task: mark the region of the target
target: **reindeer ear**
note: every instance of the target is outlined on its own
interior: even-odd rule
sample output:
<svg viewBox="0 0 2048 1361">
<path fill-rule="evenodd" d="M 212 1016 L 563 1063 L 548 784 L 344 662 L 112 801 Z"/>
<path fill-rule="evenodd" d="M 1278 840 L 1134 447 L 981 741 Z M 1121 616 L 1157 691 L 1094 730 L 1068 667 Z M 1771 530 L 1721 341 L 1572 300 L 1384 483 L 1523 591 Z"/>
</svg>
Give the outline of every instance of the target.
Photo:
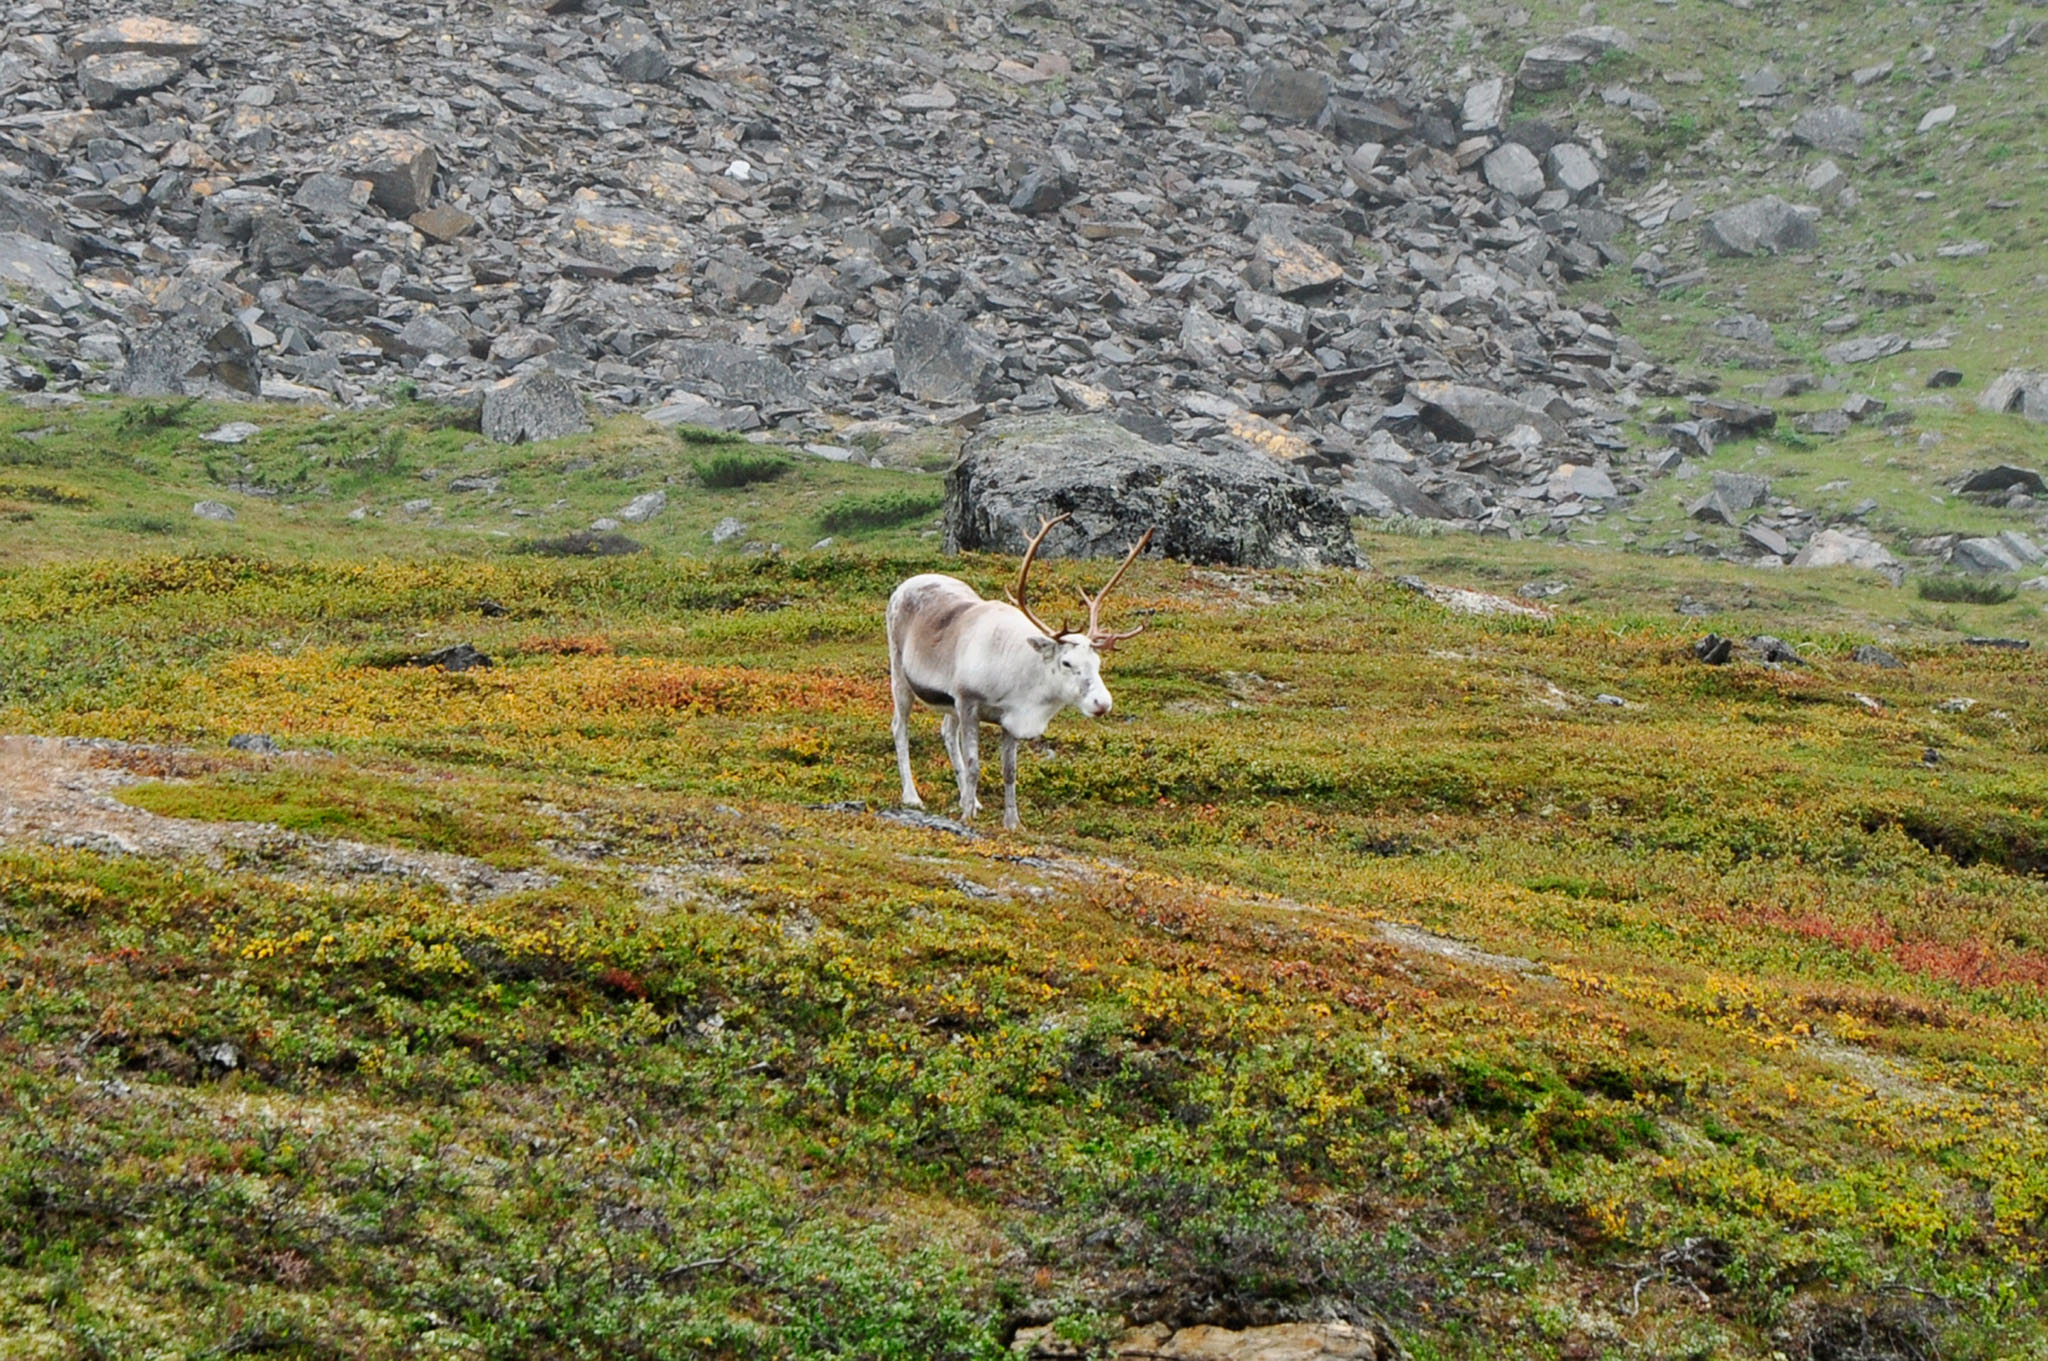
<svg viewBox="0 0 2048 1361">
<path fill-rule="evenodd" d="M 1059 644 L 1055 639 L 1041 635 L 1032 635 L 1027 640 L 1035 651 L 1048 663 L 1056 662 L 1059 652 Z"/>
</svg>

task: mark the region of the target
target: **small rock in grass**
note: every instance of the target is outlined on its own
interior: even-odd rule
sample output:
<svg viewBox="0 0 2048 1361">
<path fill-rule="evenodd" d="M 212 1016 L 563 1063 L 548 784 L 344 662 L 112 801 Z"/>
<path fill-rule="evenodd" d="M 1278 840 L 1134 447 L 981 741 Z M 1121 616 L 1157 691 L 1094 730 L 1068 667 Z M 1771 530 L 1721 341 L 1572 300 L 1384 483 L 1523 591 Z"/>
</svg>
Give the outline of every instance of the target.
<svg viewBox="0 0 2048 1361">
<path fill-rule="evenodd" d="M 237 514 L 233 507 L 215 500 L 203 500 L 194 504 L 192 513 L 195 517 L 220 522 L 234 522 L 237 518 Z"/>
</svg>

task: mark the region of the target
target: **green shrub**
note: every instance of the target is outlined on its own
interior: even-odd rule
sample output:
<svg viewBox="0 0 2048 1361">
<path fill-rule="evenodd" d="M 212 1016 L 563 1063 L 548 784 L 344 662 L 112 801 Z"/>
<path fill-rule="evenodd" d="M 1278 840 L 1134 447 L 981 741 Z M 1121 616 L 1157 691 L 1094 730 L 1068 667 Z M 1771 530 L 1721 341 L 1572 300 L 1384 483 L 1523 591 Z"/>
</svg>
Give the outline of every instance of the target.
<svg viewBox="0 0 2048 1361">
<path fill-rule="evenodd" d="M 2016 594 L 2016 588 L 2011 585 L 1992 581 L 1984 581 L 1958 576 L 1938 576 L 1922 579 L 1916 585 L 1917 594 L 1921 599 L 1943 603 L 1963 603 L 1979 605 L 1994 605 L 2009 602 Z"/>
<path fill-rule="evenodd" d="M 122 532 L 155 536 L 169 536 L 177 533 L 181 527 L 178 521 L 165 516 L 131 512 L 119 512 L 97 517 L 92 522 L 94 527 Z"/>
<path fill-rule="evenodd" d="M 731 489 L 774 480 L 786 474 L 793 465 L 787 459 L 777 455 L 733 450 L 716 453 L 707 458 L 693 461 L 692 468 L 705 487 L 717 489 Z"/>
<path fill-rule="evenodd" d="M 944 498 L 942 490 L 934 489 L 907 489 L 864 496 L 854 495 L 843 496 L 827 506 L 819 518 L 820 526 L 829 533 L 841 533 L 892 527 L 928 514 L 942 507 Z"/>
</svg>

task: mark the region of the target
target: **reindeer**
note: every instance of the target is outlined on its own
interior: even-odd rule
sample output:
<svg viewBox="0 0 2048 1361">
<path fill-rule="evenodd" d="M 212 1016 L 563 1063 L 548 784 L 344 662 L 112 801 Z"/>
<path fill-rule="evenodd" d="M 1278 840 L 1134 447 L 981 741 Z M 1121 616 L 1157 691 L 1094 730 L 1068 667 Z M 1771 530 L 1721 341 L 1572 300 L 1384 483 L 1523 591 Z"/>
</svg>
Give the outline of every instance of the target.
<svg viewBox="0 0 2048 1361">
<path fill-rule="evenodd" d="M 1076 589 L 1088 611 L 1086 631 L 1049 627 L 1026 603 L 1028 571 L 1047 534 L 1070 515 L 1045 519 L 1027 549 L 1007 602 L 984 599 L 963 581 L 942 574 L 921 574 L 899 584 L 888 601 L 887 624 L 894 712 L 892 726 L 905 806 L 924 807 L 913 780 L 909 750 L 909 719 L 914 699 L 942 711 L 941 732 L 958 784 L 962 820 L 972 820 L 979 810 L 979 726 L 984 721 L 1000 724 L 1005 829 L 1017 830 L 1016 754 L 1019 741 L 1039 739 L 1057 713 L 1071 706 L 1090 718 L 1109 713 L 1113 701 L 1100 676 L 1101 656 L 1144 628 L 1115 633 L 1100 626 L 1100 606 L 1153 536 L 1148 528 L 1104 587 L 1094 595 Z"/>
</svg>

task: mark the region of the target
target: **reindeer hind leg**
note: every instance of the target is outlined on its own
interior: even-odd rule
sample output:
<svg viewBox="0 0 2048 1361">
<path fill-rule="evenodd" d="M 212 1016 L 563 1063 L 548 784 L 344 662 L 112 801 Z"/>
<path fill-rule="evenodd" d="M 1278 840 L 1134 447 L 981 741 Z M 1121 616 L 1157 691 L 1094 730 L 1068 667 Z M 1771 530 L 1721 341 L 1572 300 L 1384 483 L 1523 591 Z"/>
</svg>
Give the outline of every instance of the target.
<svg viewBox="0 0 2048 1361">
<path fill-rule="evenodd" d="M 914 701 L 914 693 L 904 670 L 899 644 L 892 637 L 890 650 L 893 715 L 891 727 L 901 782 L 901 803 L 909 808 L 922 808 L 924 804 L 915 786 L 909 748 L 909 721 Z"/>
</svg>

